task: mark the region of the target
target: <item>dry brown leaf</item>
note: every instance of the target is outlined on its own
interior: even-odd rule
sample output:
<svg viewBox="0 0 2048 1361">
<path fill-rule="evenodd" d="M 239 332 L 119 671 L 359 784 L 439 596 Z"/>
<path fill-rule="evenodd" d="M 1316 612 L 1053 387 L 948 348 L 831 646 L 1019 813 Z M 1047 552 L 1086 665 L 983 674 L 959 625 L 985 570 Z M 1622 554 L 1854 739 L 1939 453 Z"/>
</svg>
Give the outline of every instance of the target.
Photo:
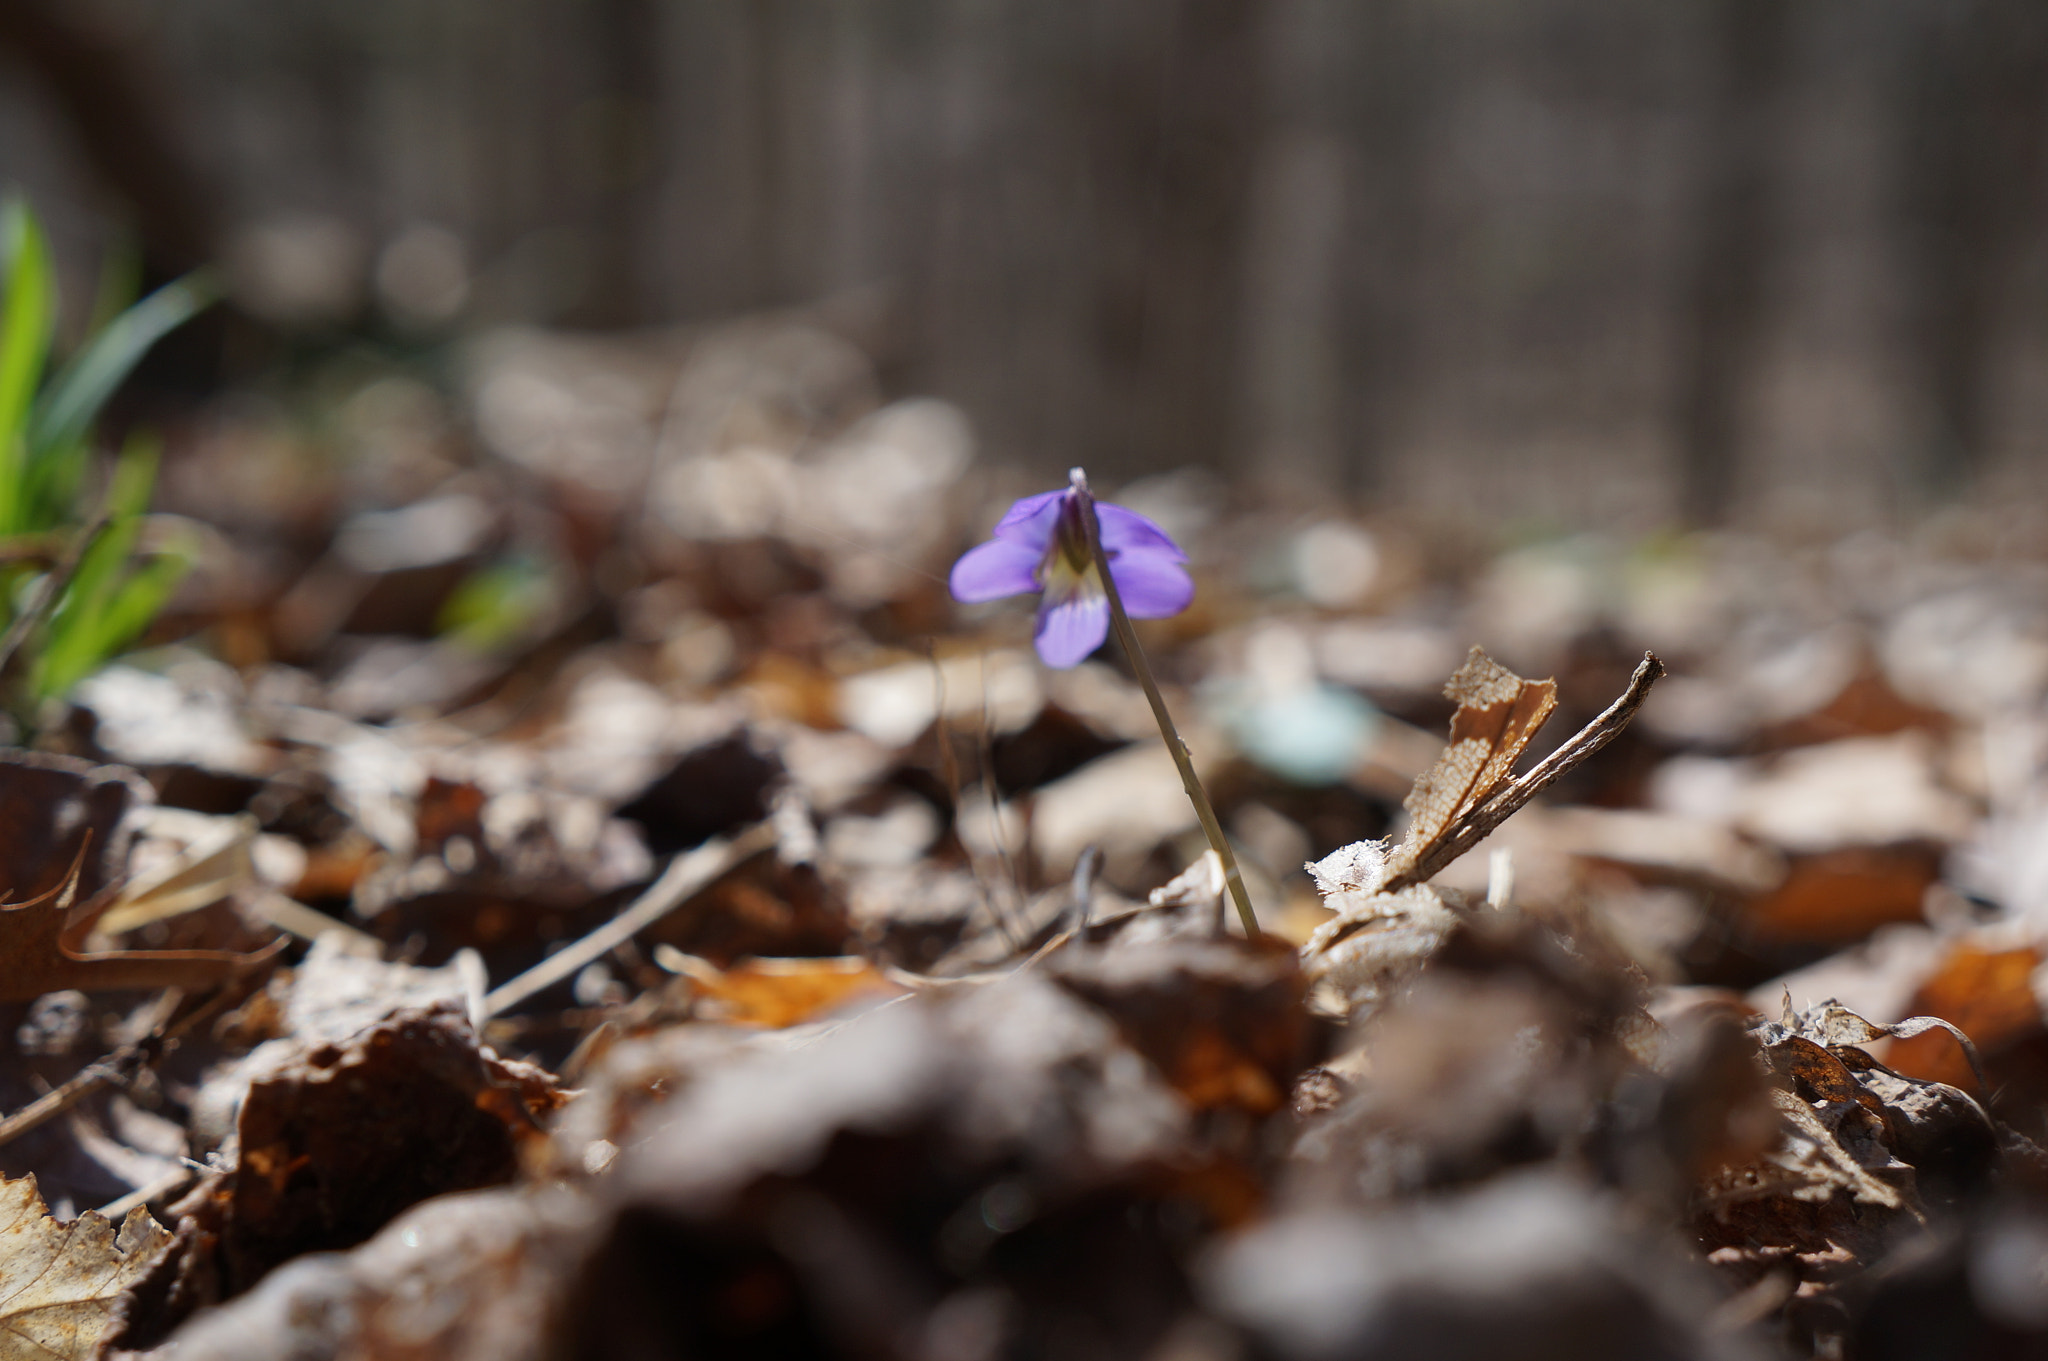
<svg viewBox="0 0 2048 1361">
<path fill-rule="evenodd" d="M 1411 872 L 1465 817 L 1500 791 L 1527 745 L 1557 706 L 1557 688 L 1554 679 L 1527 681 L 1490 658 L 1476 645 L 1445 687 L 1444 695 L 1459 705 L 1452 719 L 1449 744 L 1431 770 L 1418 779 L 1404 805 L 1412 818 L 1407 838 L 1388 860 L 1387 876 L 1390 880 Z"/>
<path fill-rule="evenodd" d="M 247 1083 L 234 1118 L 234 1164 L 211 1172 L 174 1206 L 182 1248 L 142 1286 L 127 1328 L 151 1345 L 193 1310 L 246 1290 L 284 1261 L 304 1254 L 349 1249 L 371 1238 L 398 1213 L 431 1197 L 512 1182 L 526 1153 L 542 1149 L 542 1122 L 567 1100 L 550 1074 L 531 1065 L 501 1059 L 477 1042 L 464 1002 L 443 999 L 392 1009 L 373 1024 L 342 1037 L 349 1008 L 295 1039 L 263 1046 L 246 1061 L 241 1080 Z M 342 956 L 330 955 L 330 982 L 366 976 Z M 419 971 L 409 971 L 413 986 L 431 986 Z"/>
<path fill-rule="evenodd" d="M 1737 917 L 1738 928 L 1751 939 L 1772 944 L 1797 943 L 1843 944 L 1861 940 L 1883 925 L 1920 920 L 1926 890 L 1939 877 L 1940 853 L 1928 843 L 1898 846 L 1846 848 L 1798 857 L 1781 883 L 1741 904 Z"/>
<path fill-rule="evenodd" d="M 1235 1109 L 1259 1116 L 1279 1108 L 1290 1085 L 1318 1048 L 1318 1026 L 1301 1007 L 1306 981 L 1293 949 L 1279 942 L 1243 942 L 1225 938 L 1212 941 L 1170 940 L 1153 943 L 1073 948 L 1052 959 L 1049 968 L 1062 985 L 1114 1020 L 1124 1041 L 1154 1065 L 1192 1110 Z"/>
<path fill-rule="evenodd" d="M 85 1358 L 94 1354 L 120 1297 L 154 1261 L 172 1237 L 139 1206 L 117 1227 L 96 1213 L 88 1212 L 66 1225 L 51 1219 L 32 1175 L 16 1180 L 0 1178 L 0 1361 L 48 1361 L 52 1358 Z"/>
<path fill-rule="evenodd" d="M 1903 1204 L 1899 1192 L 1860 1165 L 1806 1101 L 1793 1093 L 1773 1088 L 1770 1097 L 1785 1121 L 1779 1144 L 1753 1163 L 1722 1169 L 1708 1177 L 1698 1192 L 1702 1206 L 1716 1215 L 1741 1202 L 1778 1198 L 1807 1202 L 1828 1202 L 1838 1191 L 1846 1193 L 1855 1201 L 1894 1210 Z"/>
<path fill-rule="evenodd" d="M 1647 651 L 1623 693 L 1598 716 L 1519 779 L 1511 778 L 1515 763 L 1556 705 L 1555 680 L 1527 681 L 1495 663 L 1476 645 L 1444 692 L 1460 705 L 1452 721 L 1451 741 L 1434 768 L 1418 779 L 1405 804 L 1411 815 L 1411 831 L 1400 848 L 1381 862 L 1382 843 L 1355 843 L 1308 867 L 1337 918 L 1320 926 L 1303 949 L 1305 959 L 1333 950 L 1365 925 L 1384 916 L 1373 907 L 1376 898 L 1396 896 L 1425 883 L 1490 834 L 1546 788 L 1606 745 L 1632 718 L 1664 671 L 1662 661 Z"/>
</svg>

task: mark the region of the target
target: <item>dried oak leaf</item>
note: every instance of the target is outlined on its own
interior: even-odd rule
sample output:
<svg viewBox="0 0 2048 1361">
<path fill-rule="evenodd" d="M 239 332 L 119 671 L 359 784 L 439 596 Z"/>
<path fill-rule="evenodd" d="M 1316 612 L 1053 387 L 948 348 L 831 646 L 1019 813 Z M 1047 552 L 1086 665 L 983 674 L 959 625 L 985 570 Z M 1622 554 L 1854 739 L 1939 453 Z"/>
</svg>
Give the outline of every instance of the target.
<svg viewBox="0 0 2048 1361">
<path fill-rule="evenodd" d="M 0 1361 L 47 1361 L 51 1358 L 84 1358 L 95 1354 L 116 1303 L 168 1244 L 172 1236 L 138 1206 L 117 1227 L 90 1211 L 65 1225 L 51 1219 L 32 1175 L 16 1180 L 0 1178 Z"/>
<path fill-rule="evenodd" d="M 0 752 L 0 861 L 17 901 L 0 902 L 0 1002 L 26 1001 L 52 991 L 202 986 L 263 962 L 273 951 L 244 954 L 200 950 L 87 953 L 80 948 L 115 895 L 114 875 L 126 845 L 122 821 L 131 807 L 150 798 L 147 786 L 131 771 L 36 753 Z"/>
</svg>

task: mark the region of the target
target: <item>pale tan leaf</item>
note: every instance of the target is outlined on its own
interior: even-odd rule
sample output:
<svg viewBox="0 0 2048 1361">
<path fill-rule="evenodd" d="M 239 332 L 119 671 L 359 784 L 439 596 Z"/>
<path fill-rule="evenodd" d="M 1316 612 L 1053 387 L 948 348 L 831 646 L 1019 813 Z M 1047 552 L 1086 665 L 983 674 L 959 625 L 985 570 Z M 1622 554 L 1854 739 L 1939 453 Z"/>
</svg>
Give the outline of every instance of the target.
<svg viewBox="0 0 2048 1361">
<path fill-rule="evenodd" d="M 141 1276 L 170 1242 L 171 1235 L 138 1206 L 118 1227 L 92 1211 L 65 1225 L 50 1217 L 32 1175 L 18 1180 L 0 1179 L 0 1361 L 44 1361 L 89 1357 L 94 1353 L 120 1296 Z"/>
<path fill-rule="evenodd" d="M 257 882 L 249 850 L 258 831 L 254 817 L 211 817 L 178 809 L 153 809 L 150 826 L 167 823 L 172 834 L 159 839 L 184 843 L 175 856 L 124 883 L 95 924 L 95 931 L 111 937 L 210 905 Z"/>
</svg>

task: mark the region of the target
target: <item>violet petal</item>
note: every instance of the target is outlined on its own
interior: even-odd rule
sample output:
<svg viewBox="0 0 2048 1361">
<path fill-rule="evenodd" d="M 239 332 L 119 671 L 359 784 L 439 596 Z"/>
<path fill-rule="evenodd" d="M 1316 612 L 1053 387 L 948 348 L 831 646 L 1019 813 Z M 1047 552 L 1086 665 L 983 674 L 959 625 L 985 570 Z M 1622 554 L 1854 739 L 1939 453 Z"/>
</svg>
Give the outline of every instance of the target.
<svg viewBox="0 0 2048 1361">
<path fill-rule="evenodd" d="M 1109 609 L 1106 595 L 1085 591 L 1056 603 L 1050 602 L 1041 610 L 1034 642 L 1041 659 L 1049 666 L 1059 669 L 1069 668 L 1084 660 L 1105 642 L 1109 627 Z"/>
<path fill-rule="evenodd" d="M 1127 550 L 1111 562 L 1111 571 L 1127 613 L 1134 618 L 1164 618 L 1178 613 L 1187 607 L 1194 595 L 1194 583 L 1179 561 L 1158 550 L 1140 551 Z"/>
<path fill-rule="evenodd" d="M 1034 591 L 1040 587 L 1035 574 L 1043 556 L 1042 549 L 1005 539 L 996 539 L 977 546 L 962 556 L 952 568 L 949 585 L 955 599 L 964 603 L 977 603 Z"/>
<path fill-rule="evenodd" d="M 1165 551 L 1177 562 L 1186 562 L 1186 555 L 1158 525 L 1145 516 L 1116 505 L 1097 502 L 1096 509 L 1103 547 L 1110 553 L 1137 551 Z"/>
</svg>

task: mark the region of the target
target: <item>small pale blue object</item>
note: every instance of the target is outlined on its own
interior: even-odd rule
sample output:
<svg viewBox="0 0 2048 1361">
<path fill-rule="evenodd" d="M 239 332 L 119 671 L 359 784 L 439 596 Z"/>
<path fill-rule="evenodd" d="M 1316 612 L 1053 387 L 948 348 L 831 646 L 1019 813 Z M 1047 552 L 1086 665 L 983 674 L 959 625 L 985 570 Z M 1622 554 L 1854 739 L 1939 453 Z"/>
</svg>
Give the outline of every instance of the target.
<svg viewBox="0 0 2048 1361">
<path fill-rule="evenodd" d="M 1233 686 L 1212 698 L 1212 712 L 1245 757 L 1277 776 L 1301 787 L 1322 787 L 1339 783 L 1351 772 L 1375 736 L 1380 719 L 1379 710 L 1355 691 L 1319 682 L 1280 694 L 1247 699 L 1242 688 Z"/>
</svg>

